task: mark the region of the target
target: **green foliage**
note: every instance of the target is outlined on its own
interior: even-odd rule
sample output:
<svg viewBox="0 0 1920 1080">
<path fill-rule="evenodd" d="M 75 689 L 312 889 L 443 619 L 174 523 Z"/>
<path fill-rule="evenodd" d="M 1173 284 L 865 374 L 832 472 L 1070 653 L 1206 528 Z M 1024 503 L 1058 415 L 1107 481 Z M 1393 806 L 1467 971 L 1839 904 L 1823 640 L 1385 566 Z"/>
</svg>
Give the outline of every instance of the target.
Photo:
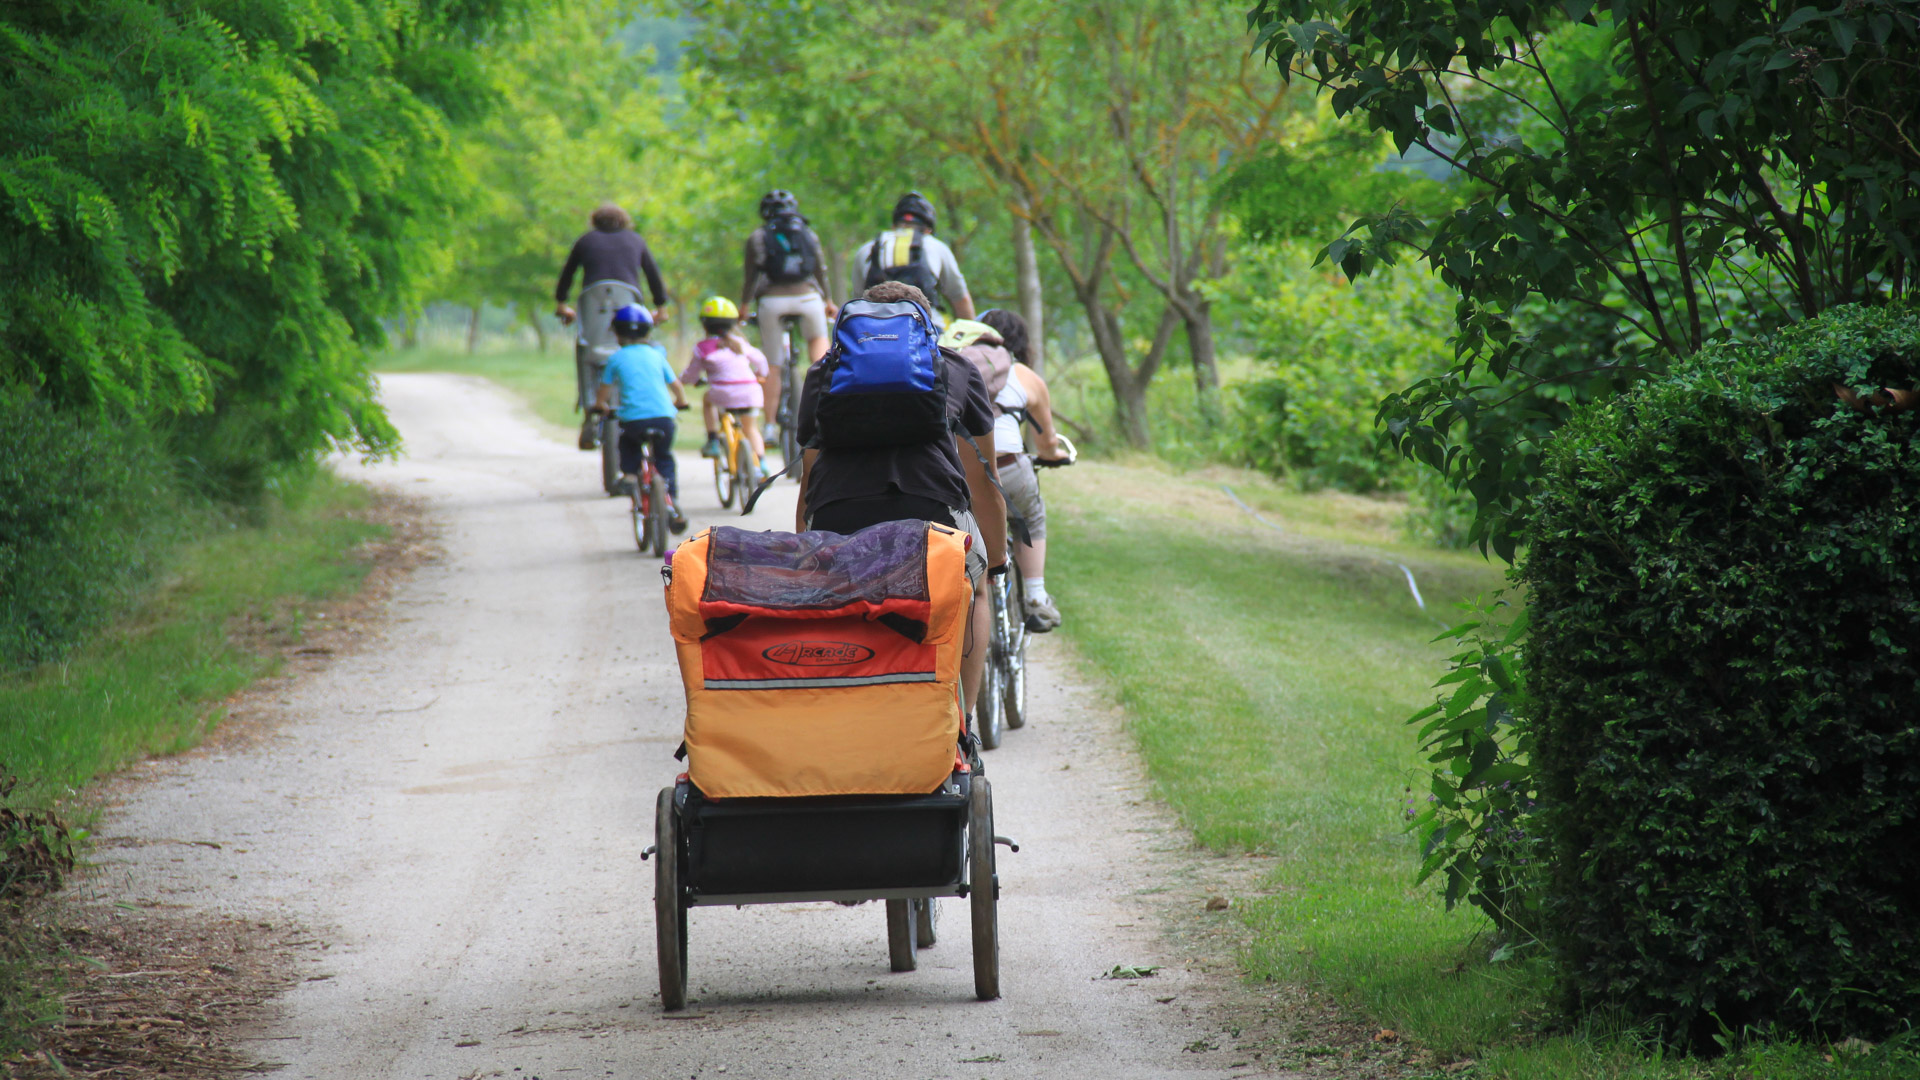
<svg viewBox="0 0 1920 1080">
<path fill-rule="evenodd" d="M 1420 837 L 1422 862 L 1417 881 L 1441 875 L 1448 910 L 1464 900 L 1482 910 L 1502 932 L 1531 941 L 1538 930 L 1535 918 L 1547 849 L 1532 817 L 1538 799 L 1533 769 L 1533 731 L 1529 716 L 1521 651 L 1528 618 L 1523 610 L 1502 627 L 1493 621 L 1504 601 L 1476 604 L 1476 618 L 1443 633 L 1465 648 L 1449 658 L 1449 671 L 1435 686 L 1452 689 L 1407 722 L 1419 725 L 1420 750 L 1434 766 L 1424 807 L 1408 806 L 1409 826 Z"/>
<path fill-rule="evenodd" d="M 1289 473 L 1306 487 L 1332 486 L 1361 493 L 1394 487 L 1404 471 L 1398 458 L 1375 433 L 1374 405 L 1400 386 L 1445 367 L 1449 303 L 1431 278 L 1410 271 L 1347 282 L 1325 270 L 1310 268 L 1301 248 L 1286 244 L 1246 250 L 1234 272 L 1210 288 L 1239 319 L 1238 332 L 1253 341 L 1264 377 L 1229 389 L 1230 425 L 1237 430 L 1234 451 L 1242 463 L 1277 474 Z"/>
<path fill-rule="evenodd" d="M 367 502 L 365 491 L 317 470 L 282 479 L 268 498 L 246 515 L 213 503 L 191 508 L 184 542 L 169 547 L 164 577 L 117 617 L 54 663 L 0 677 L 0 762 L 20 778 L 19 806 L 51 806 L 98 775 L 146 754 L 177 752 L 192 746 L 222 717 L 217 703 L 275 667 L 278 658 L 260 642 L 282 645 L 300 641 L 310 602 L 357 587 L 368 567 L 355 548 L 381 531 L 357 513 Z M 12 723 L 15 717 L 32 717 L 33 723 Z"/>
<path fill-rule="evenodd" d="M 1759 344 L 1715 346 L 1631 394 L 1581 413 L 1550 448 L 1520 578 L 1530 588 L 1529 678 L 1542 809 L 1555 858 L 1546 919 L 1571 1005 L 1621 1005 L 1631 1016 L 1659 1020 L 1670 1038 L 1701 1044 L 1724 1028 L 1882 1037 L 1902 1029 L 1920 1009 L 1920 849 L 1913 844 L 1920 786 L 1920 514 L 1920 413 L 1848 408 L 1835 395 L 1920 386 L 1920 310 L 1900 306 L 1839 308 Z"/>
<path fill-rule="evenodd" d="M 0 393 L 0 672 L 56 659 L 144 582 L 167 545 L 178 536 L 179 498 L 158 438 L 136 427 L 100 423 L 75 414 L 62 414 L 34 399 Z"/>
<path fill-rule="evenodd" d="M 363 349 L 383 339 L 379 319 L 412 304 L 419 284 L 443 262 L 447 212 L 461 197 L 447 124 L 483 114 L 494 99 L 473 50 L 523 4 L 445 0 L 227 2 L 184 8 L 154 0 L 86 0 L 81 3 L 9 5 L 0 21 L 0 252 L 0 384 L 27 386 L 59 407 L 122 417 L 188 416 L 177 436 L 209 485 L 259 488 L 274 465 L 308 459 L 340 441 L 385 450 L 396 438 L 373 399 Z"/>
<path fill-rule="evenodd" d="M 1470 203 L 1430 225 L 1401 207 L 1362 216 L 1322 254 L 1354 277 L 1393 263 L 1408 244 L 1459 294 L 1455 366 L 1445 375 L 1421 380 L 1390 401 L 1384 415 L 1395 444 L 1472 492 L 1480 509 L 1475 535 L 1508 558 L 1531 496 L 1538 425 L 1502 407 L 1553 384 L 1604 397 L 1713 341 L 1738 340 L 1839 304 L 1903 297 L 1914 285 L 1920 193 L 1920 15 L 1907 0 L 1865 0 L 1829 8 L 1722 0 L 1622 0 L 1605 9 L 1553 0 L 1367 0 L 1337 7 L 1312 0 L 1256 0 L 1248 20 L 1279 69 L 1331 89 L 1333 109 L 1452 164 L 1476 189 Z M 1545 334 L 1570 311 L 1590 312 L 1603 322 L 1571 356 Z"/>
</svg>

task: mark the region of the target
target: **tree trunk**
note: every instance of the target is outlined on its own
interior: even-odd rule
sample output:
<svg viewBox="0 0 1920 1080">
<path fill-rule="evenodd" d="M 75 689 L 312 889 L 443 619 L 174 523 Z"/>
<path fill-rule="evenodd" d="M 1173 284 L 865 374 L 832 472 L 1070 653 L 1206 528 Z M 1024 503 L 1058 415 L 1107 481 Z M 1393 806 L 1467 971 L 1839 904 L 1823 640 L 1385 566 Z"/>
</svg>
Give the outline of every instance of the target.
<svg viewBox="0 0 1920 1080">
<path fill-rule="evenodd" d="M 1032 225 L 1023 208 L 1013 215 L 1013 241 L 1015 253 L 1018 303 L 1021 315 L 1027 326 L 1029 338 L 1026 363 L 1037 373 L 1045 375 L 1044 339 L 1045 335 L 1042 286 L 1034 243 Z"/>
<path fill-rule="evenodd" d="M 402 345 L 408 349 L 417 349 L 419 345 L 419 330 L 421 319 L 420 313 L 414 312 L 405 316 L 403 321 L 402 338 Z"/>
<path fill-rule="evenodd" d="M 543 355 L 548 351 L 548 340 L 546 331 L 542 321 L 542 314 L 537 307 L 523 303 L 520 306 L 524 316 L 530 324 L 535 332 L 538 352 Z"/>
<path fill-rule="evenodd" d="M 1200 414 L 1207 427 L 1217 426 L 1221 416 L 1215 342 L 1211 322 L 1211 301 L 1196 295 L 1183 317 L 1192 364 L 1197 403 Z"/>
<path fill-rule="evenodd" d="M 477 304 L 472 307 L 467 335 L 466 348 L 467 353 L 471 355 L 476 351 L 477 343 L 480 332 L 483 305 Z"/>
</svg>

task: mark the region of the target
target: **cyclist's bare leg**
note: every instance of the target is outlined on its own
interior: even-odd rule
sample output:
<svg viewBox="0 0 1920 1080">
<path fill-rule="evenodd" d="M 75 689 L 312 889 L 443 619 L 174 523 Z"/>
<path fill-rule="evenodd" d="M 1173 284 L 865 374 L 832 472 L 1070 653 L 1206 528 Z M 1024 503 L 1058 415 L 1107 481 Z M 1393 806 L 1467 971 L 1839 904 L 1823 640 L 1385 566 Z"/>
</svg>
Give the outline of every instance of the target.
<svg viewBox="0 0 1920 1080">
<path fill-rule="evenodd" d="M 752 448 L 756 459 L 763 459 L 765 455 L 765 446 L 759 423 L 758 410 L 745 410 L 736 414 L 748 442 Z"/>
<path fill-rule="evenodd" d="M 818 363 L 828 350 L 830 343 L 828 336 L 821 336 L 807 339 L 807 349 L 810 362 Z"/>
<path fill-rule="evenodd" d="M 1034 541 L 1031 545 L 1021 544 L 1016 540 L 1013 544 L 1013 554 L 1022 574 L 1026 579 L 1031 580 L 1043 577 L 1047 541 L 1043 538 Z"/>
<path fill-rule="evenodd" d="M 720 426 L 719 411 L 713 402 L 710 391 L 703 397 L 702 412 L 706 433 L 709 439 L 717 438 Z"/>
<path fill-rule="evenodd" d="M 961 672 L 963 700 L 972 705 L 977 701 L 984 678 L 985 665 L 991 646 L 990 605 L 986 590 L 994 580 L 993 575 L 983 575 L 980 584 L 975 587 L 971 608 L 969 630 L 963 651 Z"/>
</svg>

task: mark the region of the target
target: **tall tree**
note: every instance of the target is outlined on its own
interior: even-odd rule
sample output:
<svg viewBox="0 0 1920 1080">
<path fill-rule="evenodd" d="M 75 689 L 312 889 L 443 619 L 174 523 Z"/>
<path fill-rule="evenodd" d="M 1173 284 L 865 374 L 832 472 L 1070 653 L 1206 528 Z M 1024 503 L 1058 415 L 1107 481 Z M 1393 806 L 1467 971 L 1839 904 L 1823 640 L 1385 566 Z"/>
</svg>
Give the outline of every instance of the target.
<svg viewBox="0 0 1920 1080">
<path fill-rule="evenodd" d="M 0 266 L 0 383 L 75 408 L 126 418 L 172 416 L 214 485 L 256 485 L 272 463 L 302 459 L 342 441 L 375 451 L 391 446 L 395 436 L 373 398 L 364 348 L 382 340 L 381 318 L 407 306 L 444 258 L 446 217 L 463 193 L 453 164 L 448 126 L 482 112 L 495 100 L 471 48 L 493 40 L 528 4 L 463 0 L 308 0 L 186 9 L 156 0 L 80 0 L 76 3 L 9 5 L 0 18 Z"/>
<path fill-rule="evenodd" d="M 1336 112 L 1361 116 L 1403 148 L 1419 146 L 1475 183 L 1478 196 L 1431 227 L 1404 210 L 1386 209 L 1360 218 L 1323 252 L 1352 275 L 1367 273 L 1410 245 L 1460 296 L 1455 368 L 1387 399 L 1381 414 L 1395 443 L 1472 492 L 1480 509 L 1475 536 L 1508 558 L 1526 506 L 1539 430 L 1500 406 L 1518 394 L 1605 393 L 1711 341 L 1738 338 L 1845 303 L 1885 301 L 1912 293 L 1920 218 L 1920 12 L 1903 0 L 1860 0 L 1828 9 L 1787 3 L 1716 0 L 1618 0 L 1607 6 L 1555 0 L 1365 0 L 1336 6 L 1305 0 L 1256 0 L 1248 19 L 1281 74 L 1328 88 Z M 1574 316 L 1593 324 L 1574 349 L 1555 323 Z"/>
</svg>

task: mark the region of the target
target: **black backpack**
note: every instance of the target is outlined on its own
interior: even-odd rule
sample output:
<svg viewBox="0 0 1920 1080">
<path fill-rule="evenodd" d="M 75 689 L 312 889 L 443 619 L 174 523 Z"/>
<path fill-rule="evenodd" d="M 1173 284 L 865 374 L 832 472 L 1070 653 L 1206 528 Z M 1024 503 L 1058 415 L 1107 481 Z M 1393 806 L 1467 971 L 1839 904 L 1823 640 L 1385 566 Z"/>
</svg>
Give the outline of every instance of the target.
<svg viewBox="0 0 1920 1080">
<path fill-rule="evenodd" d="M 871 288 L 883 282 L 894 281 L 918 288 L 935 306 L 943 306 L 937 290 L 938 282 L 935 273 L 927 263 L 923 243 L 923 234 L 919 229 L 909 227 L 882 232 L 874 241 L 871 249 L 863 288 Z"/>
<path fill-rule="evenodd" d="M 776 215 L 764 226 L 764 243 L 760 270 L 770 283 L 780 285 L 792 284 L 813 279 L 821 269 L 817 246 L 803 217 L 797 213 L 789 212 Z"/>
</svg>

